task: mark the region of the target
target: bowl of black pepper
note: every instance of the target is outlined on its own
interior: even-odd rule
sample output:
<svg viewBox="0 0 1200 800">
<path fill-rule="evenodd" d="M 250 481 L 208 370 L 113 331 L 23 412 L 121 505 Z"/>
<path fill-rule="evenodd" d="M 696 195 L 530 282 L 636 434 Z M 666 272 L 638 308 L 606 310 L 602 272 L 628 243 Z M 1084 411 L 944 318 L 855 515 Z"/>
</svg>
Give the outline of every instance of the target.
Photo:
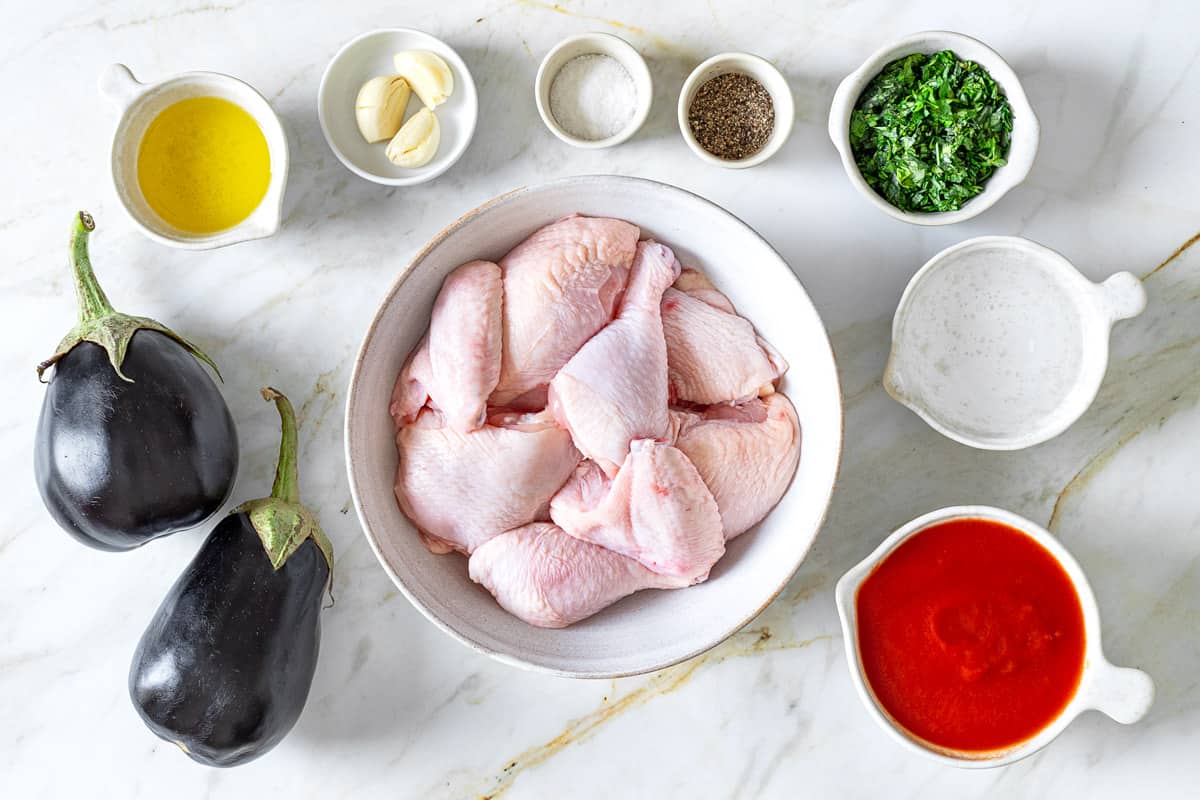
<svg viewBox="0 0 1200 800">
<path fill-rule="evenodd" d="M 794 118 L 794 100 L 786 78 L 766 60 L 751 54 L 730 52 L 715 55 L 699 65 L 685 81 L 678 100 L 678 120 L 682 136 L 692 151 L 705 162 L 727 168 L 747 168 L 764 162 L 782 147 L 791 131 Z"/>
<path fill-rule="evenodd" d="M 841 82 L 834 95 L 829 118 L 829 132 L 850 182 L 877 208 L 904 222 L 928 226 L 960 222 L 984 212 L 1025 179 L 1033 165 L 1040 137 L 1040 124 L 1012 67 L 997 53 L 981 41 L 952 31 L 929 31 L 909 35 L 880 49 Z"/>
</svg>

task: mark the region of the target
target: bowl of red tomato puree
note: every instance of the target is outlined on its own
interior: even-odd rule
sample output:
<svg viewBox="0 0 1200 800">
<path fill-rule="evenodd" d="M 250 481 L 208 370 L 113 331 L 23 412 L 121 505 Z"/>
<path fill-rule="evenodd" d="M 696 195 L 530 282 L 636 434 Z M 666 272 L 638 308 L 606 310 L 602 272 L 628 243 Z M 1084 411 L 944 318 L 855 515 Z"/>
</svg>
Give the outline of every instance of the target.
<svg viewBox="0 0 1200 800">
<path fill-rule="evenodd" d="M 1134 723 L 1148 712 L 1154 697 L 1153 681 L 1142 670 L 1112 666 L 1101 650 L 1099 611 L 1091 588 L 1077 561 L 1046 529 L 1016 514 L 988 506 L 958 506 L 931 512 L 898 529 L 838 582 L 836 593 L 851 674 L 865 706 L 888 733 L 906 747 L 960 767 L 988 767 L 1009 764 L 1046 746 L 1082 711 L 1099 710 L 1121 723 Z"/>
</svg>

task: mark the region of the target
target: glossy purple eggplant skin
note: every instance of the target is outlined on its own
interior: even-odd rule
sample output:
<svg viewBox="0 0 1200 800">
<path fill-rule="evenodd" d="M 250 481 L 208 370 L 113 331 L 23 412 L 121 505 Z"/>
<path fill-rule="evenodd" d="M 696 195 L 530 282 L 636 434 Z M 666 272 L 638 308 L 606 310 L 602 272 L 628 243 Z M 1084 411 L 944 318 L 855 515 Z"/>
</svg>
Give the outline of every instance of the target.
<svg viewBox="0 0 1200 800">
<path fill-rule="evenodd" d="M 138 645 L 129 674 L 129 693 L 139 714 L 155 735 L 181 746 L 191 758 L 205 765 L 225 767 L 246 763 L 270 750 L 289 732 L 299 718 L 310 689 L 319 653 L 321 609 L 330 565 L 313 540 L 306 541 L 275 571 L 255 530 L 244 513 L 230 515 L 217 526 L 165 598 Z"/>
<path fill-rule="evenodd" d="M 35 475 L 44 503 L 60 526 L 81 542 L 101 550 L 122 551 L 135 548 L 155 538 L 198 525 L 222 507 L 233 486 L 238 466 L 238 444 L 234 421 L 216 384 L 198 360 L 173 339 L 154 330 L 138 330 L 131 339 L 121 368 L 133 382 L 123 380 L 114 369 L 103 347 L 83 341 L 58 361 L 45 394 L 35 442 Z"/>
</svg>

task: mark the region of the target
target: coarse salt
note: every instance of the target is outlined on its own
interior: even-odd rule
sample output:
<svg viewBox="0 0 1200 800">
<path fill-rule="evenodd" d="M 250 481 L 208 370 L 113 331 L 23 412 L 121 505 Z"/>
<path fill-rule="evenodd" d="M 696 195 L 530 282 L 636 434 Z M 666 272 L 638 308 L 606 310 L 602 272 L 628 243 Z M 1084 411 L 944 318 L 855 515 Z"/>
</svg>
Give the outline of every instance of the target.
<svg viewBox="0 0 1200 800">
<path fill-rule="evenodd" d="M 585 54 L 571 59 L 559 71 L 552 82 L 550 92 L 550 111 L 556 122 L 568 133 L 576 138 L 594 141 L 617 135 L 630 122 L 635 112 L 637 92 L 633 79 L 621 63 L 609 56 L 600 54 Z"/>
</svg>

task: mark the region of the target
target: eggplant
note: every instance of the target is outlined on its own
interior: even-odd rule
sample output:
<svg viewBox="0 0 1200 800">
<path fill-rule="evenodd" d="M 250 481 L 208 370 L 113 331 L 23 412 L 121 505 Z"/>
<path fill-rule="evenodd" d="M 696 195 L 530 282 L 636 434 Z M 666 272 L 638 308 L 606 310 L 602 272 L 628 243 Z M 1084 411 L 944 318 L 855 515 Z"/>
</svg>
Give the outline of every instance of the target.
<svg viewBox="0 0 1200 800">
<path fill-rule="evenodd" d="M 220 377 L 215 364 L 190 342 L 154 320 L 117 313 L 96 280 L 89 257 L 88 239 L 96 224 L 88 213 L 79 211 L 72 230 L 70 256 L 79 303 L 79 320 L 52 356 L 37 367 L 39 380 L 50 366 L 55 366 L 44 397 L 35 440 L 35 476 L 44 504 L 61 527 L 78 540 L 102 551 L 130 550 L 158 537 L 199 525 L 221 507 L 231 492 L 238 466 L 238 443 L 233 419 L 219 389 L 200 362 L 208 365 Z"/>
<path fill-rule="evenodd" d="M 161 738 L 176 744 L 195 761 L 211 766 L 235 766 L 261 756 L 280 742 L 297 722 L 307 698 L 319 656 L 321 600 L 332 576 L 333 550 L 315 515 L 298 501 L 297 432 L 295 414 L 287 398 L 269 387 L 262 396 L 275 402 L 281 417 L 282 437 L 272 496 L 243 504 L 217 525 L 165 598 L 139 642 L 129 674 L 129 694 L 145 725 Z"/>
</svg>

